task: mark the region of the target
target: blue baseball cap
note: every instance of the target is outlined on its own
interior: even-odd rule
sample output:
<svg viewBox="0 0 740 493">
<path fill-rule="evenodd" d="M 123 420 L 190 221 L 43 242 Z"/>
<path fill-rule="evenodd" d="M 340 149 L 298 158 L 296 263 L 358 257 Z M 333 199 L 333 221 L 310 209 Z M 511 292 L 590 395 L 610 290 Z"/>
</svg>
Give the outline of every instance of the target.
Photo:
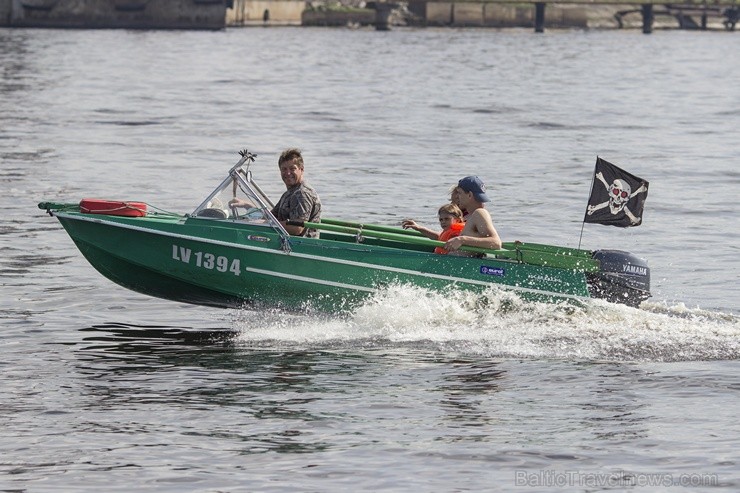
<svg viewBox="0 0 740 493">
<path fill-rule="evenodd" d="M 467 176 L 458 181 L 458 185 L 464 192 L 472 192 L 475 199 L 479 202 L 489 202 L 490 198 L 486 194 L 486 187 L 482 180 L 477 176 Z"/>
</svg>

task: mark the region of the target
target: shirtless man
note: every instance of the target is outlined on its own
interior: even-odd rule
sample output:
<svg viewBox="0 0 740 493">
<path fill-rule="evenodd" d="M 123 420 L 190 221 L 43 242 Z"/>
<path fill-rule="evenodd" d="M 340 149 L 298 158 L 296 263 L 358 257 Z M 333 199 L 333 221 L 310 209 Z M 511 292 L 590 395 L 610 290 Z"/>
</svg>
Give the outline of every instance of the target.
<svg viewBox="0 0 740 493">
<path fill-rule="evenodd" d="M 446 242 L 444 248 L 452 252 L 456 251 L 462 246 L 468 246 L 485 248 L 497 250 L 502 248 L 502 242 L 492 222 L 491 215 L 484 207 L 484 203 L 491 201 L 486 194 L 485 185 L 478 176 L 468 176 L 458 181 L 458 200 L 461 207 L 469 213 L 466 219 L 465 227 L 459 236 L 452 238 Z"/>
</svg>

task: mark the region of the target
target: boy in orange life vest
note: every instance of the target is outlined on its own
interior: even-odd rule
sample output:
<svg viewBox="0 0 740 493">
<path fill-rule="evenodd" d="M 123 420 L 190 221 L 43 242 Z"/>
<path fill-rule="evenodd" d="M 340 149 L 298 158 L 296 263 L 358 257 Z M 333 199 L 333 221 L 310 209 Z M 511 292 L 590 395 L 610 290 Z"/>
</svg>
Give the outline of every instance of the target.
<svg viewBox="0 0 740 493">
<path fill-rule="evenodd" d="M 463 214 L 460 208 L 456 205 L 450 203 L 442 206 L 438 211 L 438 218 L 443 231 L 438 233 L 428 228 L 418 225 L 412 220 L 404 220 L 401 226 L 405 229 L 413 229 L 419 232 L 428 238 L 444 242 L 460 234 L 466 224 L 463 221 Z M 440 254 L 446 254 L 449 252 L 441 247 L 436 247 L 434 252 Z"/>
</svg>

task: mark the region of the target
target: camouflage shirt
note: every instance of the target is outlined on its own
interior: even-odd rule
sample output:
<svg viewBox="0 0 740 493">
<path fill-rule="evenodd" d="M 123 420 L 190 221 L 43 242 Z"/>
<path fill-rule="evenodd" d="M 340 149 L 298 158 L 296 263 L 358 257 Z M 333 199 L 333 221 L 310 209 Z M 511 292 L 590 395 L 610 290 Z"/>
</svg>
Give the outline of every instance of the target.
<svg viewBox="0 0 740 493">
<path fill-rule="evenodd" d="M 299 221 L 320 222 L 321 212 L 321 204 L 319 196 L 311 186 L 303 182 L 286 191 L 272 210 L 273 215 L 280 221 L 292 220 Z M 314 229 L 305 229 L 303 236 L 315 238 L 319 237 L 318 231 Z"/>
</svg>

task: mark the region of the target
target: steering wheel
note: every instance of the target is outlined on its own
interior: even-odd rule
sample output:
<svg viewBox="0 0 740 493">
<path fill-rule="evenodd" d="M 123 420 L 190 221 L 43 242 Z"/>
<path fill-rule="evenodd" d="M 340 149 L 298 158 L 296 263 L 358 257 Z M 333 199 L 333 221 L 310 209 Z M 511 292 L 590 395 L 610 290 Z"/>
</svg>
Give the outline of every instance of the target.
<svg viewBox="0 0 740 493">
<path fill-rule="evenodd" d="M 216 208 L 205 208 L 197 212 L 196 216 L 199 217 L 219 219 L 228 219 L 228 214 L 224 210 Z"/>
</svg>

